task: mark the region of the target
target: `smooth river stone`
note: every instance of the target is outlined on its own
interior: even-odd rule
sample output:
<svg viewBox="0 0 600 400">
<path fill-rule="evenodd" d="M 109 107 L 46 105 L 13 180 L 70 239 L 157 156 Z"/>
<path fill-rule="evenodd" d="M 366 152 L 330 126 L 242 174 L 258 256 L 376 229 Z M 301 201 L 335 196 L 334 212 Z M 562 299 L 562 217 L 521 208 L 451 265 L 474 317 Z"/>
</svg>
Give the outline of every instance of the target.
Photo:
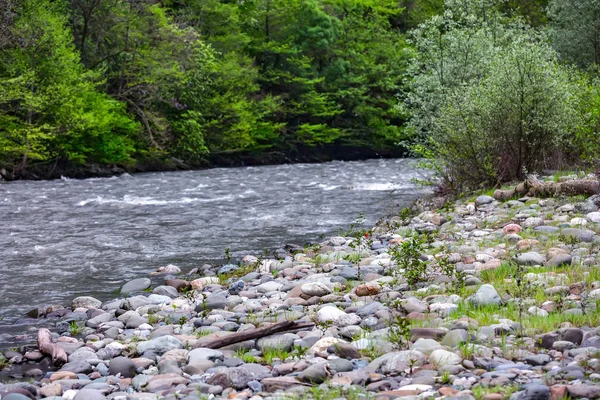
<svg viewBox="0 0 600 400">
<path fill-rule="evenodd" d="M 151 280 L 147 278 L 139 278 L 130 281 L 123 285 L 121 289 L 121 293 L 124 294 L 132 293 L 136 292 L 140 292 L 150 287 L 151 285 Z"/>
</svg>

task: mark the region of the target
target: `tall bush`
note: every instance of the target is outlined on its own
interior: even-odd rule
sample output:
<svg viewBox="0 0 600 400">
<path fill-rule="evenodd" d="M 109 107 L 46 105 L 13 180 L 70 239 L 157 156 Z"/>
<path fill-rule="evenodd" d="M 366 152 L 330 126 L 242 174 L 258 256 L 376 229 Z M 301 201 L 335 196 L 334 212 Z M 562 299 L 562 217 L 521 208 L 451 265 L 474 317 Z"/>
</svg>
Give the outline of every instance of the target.
<svg viewBox="0 0 600 400">
<path fill-rule="evenodd" d="M 412 69 L 413 76 L 405 103 L 411 113 L 411 127 L 415 134 L 417 145 L 412 146 L 421 154 L 429 156 L 433 167 L 445 177 L 447 182 L 460 187 L 475 187 L 520 178 L 527 172 L 534 172 L 547 165 L 550 157 L 570 147 L 578 124 L 577 99 L 577 88 L 569 70 L 559 64 L 555 53 L 546 43 L 546 38 L 519 20 L 509 20 L 498 11 L 498 2 L 486 0 L 447 0 L 445 15 L 433 18 L 413 32 L 413 41 L 416 51 Z"/>
</svg>

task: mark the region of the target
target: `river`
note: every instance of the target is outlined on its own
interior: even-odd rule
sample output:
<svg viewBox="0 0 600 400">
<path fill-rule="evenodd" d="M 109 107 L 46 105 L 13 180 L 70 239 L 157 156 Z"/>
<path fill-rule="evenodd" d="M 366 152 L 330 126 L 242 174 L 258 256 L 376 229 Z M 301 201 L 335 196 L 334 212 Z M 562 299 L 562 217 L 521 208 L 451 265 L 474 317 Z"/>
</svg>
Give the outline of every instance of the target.
<svg viewBox="0 0 600 400">
<path fill-rule="evenodd" d="M 54 304 L 67 304 L 77 295 L 91 295 L 103 299 L 111 298 L 123 283 L 131 278 L 144 276 L 161 266 L 173 263 L 186 271 L 203 264 L 223 261 L 225 249 L 229 248 L 235 259 L 247 254 L 276 249 L 288 243 L 301 245 L 344 230 L 364 212 L 364 226 L 371 226 L 382 216 L 401 209 L 424 192 L 411 181 L 422 174 L 413 168 L 414 161 L 398 159 L 213 169 L 208 170 L 141 174 L 82 180 L 28 181 L 0 183 L 0 272 L 0 341 L 37 323 L 24 317 L 26 312 L 34 308 Z"/>
</svg>

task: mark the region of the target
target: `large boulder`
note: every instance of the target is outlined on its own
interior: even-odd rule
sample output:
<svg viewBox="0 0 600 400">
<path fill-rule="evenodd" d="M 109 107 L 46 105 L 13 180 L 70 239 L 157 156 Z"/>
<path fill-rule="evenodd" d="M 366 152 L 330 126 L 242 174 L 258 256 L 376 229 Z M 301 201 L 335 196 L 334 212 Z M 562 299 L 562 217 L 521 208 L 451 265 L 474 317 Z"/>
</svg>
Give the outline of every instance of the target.
<svg viewBox="0 0 600 400">
<path fill-rule="evenodd" d="M 491 284 L 485 284 L 480 286 L 476 293 L 468 298 L 469 302 L 475 306 L 480 306 L 497 305 L 501 304 L 502 300 L 500 296 L 496 290 Z"/>
</svg>

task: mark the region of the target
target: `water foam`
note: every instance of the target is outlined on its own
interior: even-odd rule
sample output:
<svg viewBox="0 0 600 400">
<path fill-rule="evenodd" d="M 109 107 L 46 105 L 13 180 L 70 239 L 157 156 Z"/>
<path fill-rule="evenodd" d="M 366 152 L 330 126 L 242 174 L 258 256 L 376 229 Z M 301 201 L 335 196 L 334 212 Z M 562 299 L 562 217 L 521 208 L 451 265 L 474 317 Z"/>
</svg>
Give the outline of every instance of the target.
<svg viewBox="0 0 600 400">
<path fill-rule="evenodd" d="M 179 204 L 202 203 L 221 201 L 228 201 L 233 200 L 233 196 L 229 195 L 215 198 L 195 198 L 183 197 L 179 199 L 169 200 L 161 200 L 150 197 L 142 197 L 125 195 L 122 200 L 117 199 L 103 198 L 101 195 L 94 198 L 83 200 L 76 204 L 79 206 L 85 206 L 89 204 L 115 204 L 138 205 L 144 206 L 147 205 L 160 205 Z"/>
</svg>

